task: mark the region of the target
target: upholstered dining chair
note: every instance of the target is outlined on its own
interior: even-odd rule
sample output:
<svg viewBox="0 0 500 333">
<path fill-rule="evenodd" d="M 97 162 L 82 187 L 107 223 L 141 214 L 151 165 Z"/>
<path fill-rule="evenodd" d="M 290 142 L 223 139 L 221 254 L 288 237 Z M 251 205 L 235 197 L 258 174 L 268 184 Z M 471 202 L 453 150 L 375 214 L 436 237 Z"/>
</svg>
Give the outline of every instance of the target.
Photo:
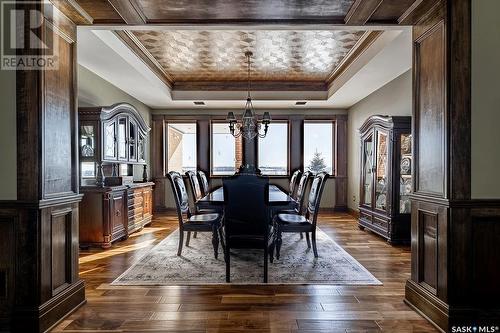
<svg viewBox="0 0 500 333">
<path fill-rule="evenodd" d="M 218 258 L 219 237 L 221 232 L 222 219 L 222 215 L 218 213 L 198 214 L 192 214 L 190 209 L 187 191 L 181 174 L 174 172 L 169 172 L 168 177 L 171 183 L 177 210 L 179 225 L 179 243 L 177 255 L 180 256 L 182 252 L 184 232 L 188 232 L 188 236 L 186 240 L 186 246 L 189 246 L 189 242 L 190 232 L 212 232 L 212 244 L 215 258 Z"/>
<path fill-rule="evenodd" d="M 276 256 L 279 260 L 282 241 L 282 233 L 305 233 L 309 244 L 308 233 L 311 232 L 311 237 L 314 256 L 318 257 L 316 242 L 316 232 L 317 218 L 323 191 L 328 175 L 327 173 L 323 172 L 315 175 L 312 183 L 308 197 L 307 206 L 303 213 L 301 214 L 280 213 L 276 215 L 274 220 L 275 230 L 275 239 L 272 246 L 276 246 Z M 274 248 L 270 251 L 273 252 Z"/>
<path fill-rule="evenodd" d="M 193 211 L 197 214 L 222 213 L 221 209 L 214 208 L 200 208 L 197 203 L 204 195 L 196 172 L 192 171 L 187 171 L 185 174 L 190 188 L 190 192 L 188 193 L 188 197 L 191 193 L 191 200 L 193 207 Z M 194 238 L 198 237 L 196 231 L 194 234 Z M 190 233 L 188 233 L 188 239 L 190 239 Z"/>
<path fill-rule="evenodd" d="M 203 197 L 210 193 L 209 185 L 209 182 L 207 177 L 205 173 L 201 170 L 199 170 L 198 173 L 199 181 Z"/>
<path fill-rule="evenodd" d="M 226 275 L 226 282 L 230 282 L 230 248 L 262 249 L 264 253 L 264 283 L 267 283 L 268 275 L 268 253 L 269 249 L 274 247 L 271 244 L 273 240 L 267 201 L 269 189 L 269 179 L 255 175 L 238 175 L 223 180 L 224 202 L 224 225 L 223 229 L 225 249 Z"/>
</svg>

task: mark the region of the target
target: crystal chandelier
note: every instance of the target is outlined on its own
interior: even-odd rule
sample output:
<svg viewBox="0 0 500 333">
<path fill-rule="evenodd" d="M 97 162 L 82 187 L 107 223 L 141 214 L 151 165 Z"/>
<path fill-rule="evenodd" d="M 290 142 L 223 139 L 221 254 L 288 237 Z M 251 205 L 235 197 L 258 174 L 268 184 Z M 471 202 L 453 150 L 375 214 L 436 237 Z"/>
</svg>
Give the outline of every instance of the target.
<svg viewBox="0 0 500 333">
<path fill-rule="evenodd" d="M 239 121 L 235 118 L 234 112 L 229 112 L 227 116 L 227 122 L 228 120 L 231 134 L 236 138 L 242 136 L 246 139 L 250 140 L 256 137 L 264 138 L 267 134 L 270 122 L 271 122 L 271 117 L 269 112 L 264 112 L 262 119 L 259 123 L 258 115 L 254 112 L 250 92 L 251 87 L 250 72 L 250 58 L 254 54 L 248 50 L 245 54 L 247 59 L 248 71 L 248 90 L 247 99 L 244 112 L 241 120 Z M 263 133 L 261 133 L 262 124 L 263 126 L 264 124 Z"/>
</svg>

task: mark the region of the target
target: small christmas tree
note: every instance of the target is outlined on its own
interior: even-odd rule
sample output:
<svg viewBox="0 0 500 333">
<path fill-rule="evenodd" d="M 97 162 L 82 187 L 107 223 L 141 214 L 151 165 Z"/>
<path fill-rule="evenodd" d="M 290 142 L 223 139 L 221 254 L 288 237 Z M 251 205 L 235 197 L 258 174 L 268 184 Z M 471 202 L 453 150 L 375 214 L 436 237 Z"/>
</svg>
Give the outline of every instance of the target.
<svg viewBox="0 0 500 333">
<path fill-rule="evenodd" d="M 316 173 L 323 171 L 326 167 L 325 160 L 324 162 L 324 157 L 322 157 L 322 154 L 316 150 L 312 159 L 309 166 L 308 167 L 311 172 Z"/>
</svg>

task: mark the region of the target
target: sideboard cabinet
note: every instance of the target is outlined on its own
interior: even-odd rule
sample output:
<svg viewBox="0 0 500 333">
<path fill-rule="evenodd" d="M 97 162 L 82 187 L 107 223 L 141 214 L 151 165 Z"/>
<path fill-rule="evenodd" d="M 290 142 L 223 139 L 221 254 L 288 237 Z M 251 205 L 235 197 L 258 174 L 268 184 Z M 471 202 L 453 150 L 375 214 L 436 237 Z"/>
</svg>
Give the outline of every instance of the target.
<svg viewBox="0 0 500 333">
<path fill-rule="evenodd" d="M 146 157 L 148 134 L 150 129 L 140 114 L 132 105 L 123 103 L 107 107 L 88 107 L 79 109 L 80 165 L 80 191 L 84 196 L 80 206 L 81 210 L 79 225 L 81 247 L 98 246 L 105 248 L 110 247 L 112 242 L 126 238 L 132 233 L 141 229 L 152 221 L 152 194 L 154 183 L 148 182 L 146 170 Z M 134 165 L 143 165 L 142 175 L 134 175 Z M 135 177 L 143 180 L 138 182 L 133 180 Z"/>
<path fill-rule="evenodd" d="M 392 243 L 408 243 L 410 239 L 410 207 L 409 195 L 412 189 L 412 166 L 411 117 L 402 117 L 380 116 L 376 115 L 367 119 L 360 129 L 361 145 L 361 163 L 359 213 L 359 225 L 361 229 L 365 228 L 382 236 Z"/>
</svg>

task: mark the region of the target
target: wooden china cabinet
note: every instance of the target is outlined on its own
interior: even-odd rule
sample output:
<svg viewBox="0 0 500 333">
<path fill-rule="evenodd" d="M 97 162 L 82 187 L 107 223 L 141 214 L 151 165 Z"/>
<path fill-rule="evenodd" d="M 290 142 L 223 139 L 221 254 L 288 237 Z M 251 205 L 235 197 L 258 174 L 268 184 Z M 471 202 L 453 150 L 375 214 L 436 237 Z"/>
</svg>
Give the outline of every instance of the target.
<svg viewBox="0 0 500 333">
<path fill-rule="evenodd" d="M 123 103 L 107 107 L 99 107 L 79 108 L 80 168 L 81 191 L 84 195 L 81 205 L 80 216 L 80 247 L 95 246 L 110 247 L 112 242 L 121 239 L 151 223 L 152 217 L 152 189 L 154 184 L 147 181 L 146 164 L 147 139 L 150 129 L 137 110 L 131 105 Z M 142 182 L 134 182 L 134 170 L 138 166 L 142 173 Z"/>
<path fill-rule="evenodd" d="M 410 239 L 411 210 L 409 195 L 412 189 L 412 153 L 411 130 L 411 117 L 397 116 L 381 116 L 377 115 L 368 118 L 359 130 L 361 138 L 361 164 L 359 209 L 360 213 L 359 222 L 359 227 L 368 229 L 386 238 L 389 243 L 408 243 Z"/>
</svg>

